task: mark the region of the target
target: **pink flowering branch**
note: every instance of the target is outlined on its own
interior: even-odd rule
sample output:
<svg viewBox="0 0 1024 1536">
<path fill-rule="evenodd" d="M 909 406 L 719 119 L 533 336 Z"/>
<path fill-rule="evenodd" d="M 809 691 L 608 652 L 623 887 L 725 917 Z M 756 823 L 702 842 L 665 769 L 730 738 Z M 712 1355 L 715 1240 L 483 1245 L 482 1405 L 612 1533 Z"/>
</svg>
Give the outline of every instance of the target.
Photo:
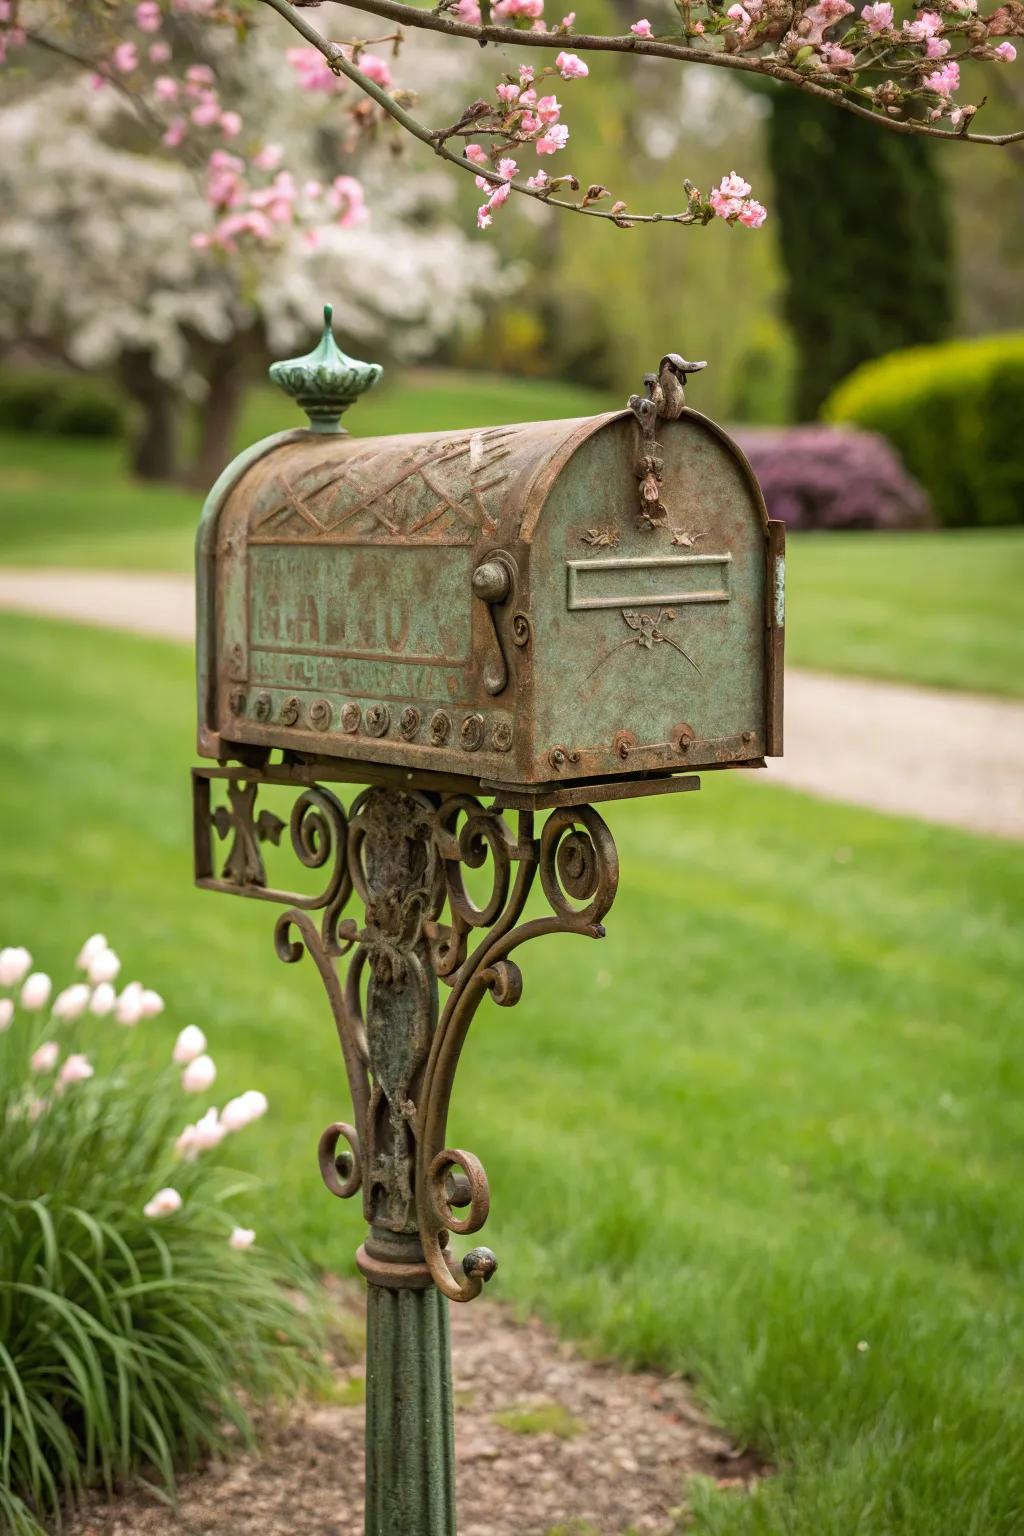
<svg viewBox="0 0 1024 1536">
<path fill-rule="evenodd" d="M 702 27 L 695 46 L 668 36 L 656 36 L 644 28 L 621 35 L 578 33 L 566 29 L 524 28 L 463 20 L 442 10 L 424 10 L 400 0 L 344 0 L 345 5 L 403 26 L 431 30 L 448 36 L 470 39 L 481 45 L 489 43 L 531 48 L 564 49 L 568 40 L 575 51 L 629 53 L 763 75 L 814 96 L 892 132 L 998 146 L 1003 146 L 1024 140 L 1024 130 L 992 135 L 937 128 L 930 122 L 915 117 L 893 116 L 882 101 L 882 110 L 869 104 L 871 96 L 850 77 L 850 66 L 839 60 L 817 80 L 806 68 L 798 67 L 777 56 L 753 55 L 739 51 L 745 40 L 726 24 L 719 32 L 738 46 L 718 48 L 708 46 L 709 35 Z M 1009 57 L 986 47 L 980 37 L 967 52 L 980 48 L 982 56 Z M 878 57 L 863 67 L 892 69 Z M 273 7 L 285 16 L 287 12 L 274 3 Z M 827 56 L 820 59 L 827 66 Z"/>
<path fill-rule="evenodd" d="M 504 129 L 476 126 L 474 132 L 502 132 L 507 140 L 494 153 L 499 165 L 492 170 L 485 155 L 460 155 L 449 149 L 445 140 L 467 130 L 466 115 L 450 128 L 434 131 L 418 120 L 382 86 L 368 76 L 350 58 L 345 48 L 323 37 L 288 0 L 262 0 L 291 24 L 325 58 L 331 69 L 345 76 L 387 112 L 400 126 L 450 164 L 473 175 L 481 189 L 486 184 L 494 189 L 488 202 L 478 215 L 478 225 L 485 229 L 491 220 L 487 215 L 502 204 L 513 192 L 570 212 L 608 220 L 625 229 L 635 224 L 673 223 L 684 225 L 704 225 L 717 215 L 732 223 L 743 223 L 755 229 L 763 222 L 764 208 L 745 197 L 751 189 L 744 182 L 745 193 L 739 196 L 726 189 L 731 182 L 740 183 L 739 177 L 726 178 L 706 199 L 687 182 L 688 206 L 679 212 L 638 214 L 628 211 L 624 202 L 616 201 L 609 210 L 592 206 L 596 200 L 610 195 L 605 187 L 591 186 L 580 201 L 570 201 L 553 194 L 563 182 L 578 190 L 579 182 L 572 176 L 550 178 L 543 171 L 525 181 L 515 179 L 516 162 L 500 156 L 509 141 Z M 575 71 L 572 64 L 562 64 L 563 78 L 570 78 Z M 470 113 L 481 107 L 492 113 L 488 103 L 477 103 Z M 533 138 L 538 148 L 543 139 Z M 747 215 L 746 202 L 753 210 Z"/>
</svg>

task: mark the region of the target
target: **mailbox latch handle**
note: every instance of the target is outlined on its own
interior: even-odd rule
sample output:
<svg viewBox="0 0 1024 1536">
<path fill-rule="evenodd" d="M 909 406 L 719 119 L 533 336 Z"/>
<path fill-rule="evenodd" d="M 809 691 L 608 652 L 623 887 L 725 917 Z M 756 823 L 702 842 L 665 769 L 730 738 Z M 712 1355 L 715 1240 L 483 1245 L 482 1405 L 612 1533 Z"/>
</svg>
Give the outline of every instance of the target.
<svg viewBox="0 0 1024 1536">
<path fill-rule="evenodd" d="M 498 553 L 487 558 L 473 571 L 472 586 L 474 594 L 485 605 L 490 627 L 488 650 L 482 672 L 484 686 L 489 695 L 498 695 L 506 688 L 509 678 L 508 663 L 502 646 L 495 609 L 507 601 L 515 586 L 515 568 L 508 556 Z"/>
</svg>

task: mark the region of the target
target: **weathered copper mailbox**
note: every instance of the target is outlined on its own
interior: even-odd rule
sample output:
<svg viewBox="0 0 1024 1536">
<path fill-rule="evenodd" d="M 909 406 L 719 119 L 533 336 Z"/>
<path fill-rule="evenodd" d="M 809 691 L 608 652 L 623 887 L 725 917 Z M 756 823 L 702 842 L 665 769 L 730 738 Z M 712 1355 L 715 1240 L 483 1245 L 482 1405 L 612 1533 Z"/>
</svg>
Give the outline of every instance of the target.
<svg viewBox="0 0 1024 1536">
<path fill-rule="evenodd" d="M 679 415 L 666 415 L 665 387 L 656 381 L 650 419 L 659 443 L 630 409 L 602 416 L 476 430 L 365 439 L 317 430 L 292 433 L 244 457 L 208 507 L 200 554 L 201 753 L 219 758 L 239 744 L 462 775 L 486 782 L 533 787 L 757 762 L 781 751 L 783 525 L 770 522 L 749 465 L 720 428 L 682 404 L 681 376 L 670 357 L 662 366 Z"/>
<path fill-rule="evenodd" d="M 480 1001 L 514 1006 L 524 983 L 514 953 L 528 940 L 561 932 L 599 939 L 619 881 L 615 842 L 592 802 L 698 788 L 692 769 L 752 766 L 781 751 L 784 543 L 742 455 L 718 427 L 684 405 L 685 374 L 702 366 L 668 354 L 627 410 L 589 419 L 364 440 L 340 432 L 339 416 L 381 371 L 346 358 L 332 342 L 329 318 L 320 346 L 307 358 L 275 365 L 270 373 L 307 409 L 311 428 L 278 434 L 240 456 L 210 492 L 197 541 L 199 753 L 219 762 L 194 769 L 196 879 L 200 887 L 283 904 L 274 939 L 281 960 L 310 956 L 322 979 L 339 1037 L 353 1113 L 320 1136 L 320 1175 L 336 1197 L 361 1196 L 369 1231 L 356 1259 L 367 1281 L 366 1536 L 456 1536 L 447 1300 L 470 1301 L 497 1267 L 487 1247 L 454 1256 L 451 1236 L 476 1233 L 488 1219 L 489 1187 L 479 1159 L 447 1142 L 447 1117 L 460 1055 Z M 289 829 L 292 854 L 322 882 L 312 895 L 271 886 L 263 847 L 281 841 L 285 824 L 257 799 L 273 785 L 296 788 Z M 329 786 L 347 781 L 368 785 L 346 807 Z M 490 872 L 488 895 L 471 895 L 465 871 Z M 525 916 L 537 878 L 549 912 Z M 356 897 L 364 920 L 345 914 Z"/>
</svg>

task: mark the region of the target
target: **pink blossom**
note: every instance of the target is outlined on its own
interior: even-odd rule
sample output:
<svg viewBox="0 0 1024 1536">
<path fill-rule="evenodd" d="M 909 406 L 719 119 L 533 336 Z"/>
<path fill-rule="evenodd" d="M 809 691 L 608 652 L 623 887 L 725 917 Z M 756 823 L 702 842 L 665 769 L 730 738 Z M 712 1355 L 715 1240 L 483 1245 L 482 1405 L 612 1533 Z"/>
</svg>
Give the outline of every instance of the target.
<svg viewBox="0 0 1024 1536">
<path fill-rule="evenodd" d="M 703 21 L 698 20 L 693 23 L 692 30 L 696 35 L 703 35 L 705 30 Z"/>
<path fill-rule="evenodd" d="M 492 16 L 499 21 L 522 17 L 533 20 L 540 19 L 543 15 L 543 8 L 544 0 L 498 0 L 492 7 Z"/>
<path fill-rule="evenodd" d="M 178 82 L 170 76 L 162 75 L 155 79 L 153 88 L 157 99 L 163 102 L 171 102 L 176 100 L 178 96 Z"/>
<path fill-rule="evenodd" d="M 113 65 L 120 73 L 127 74 L 134 72 L 138 67 L 139 62 L 137 50 L 134 43 L 127 41 L 117 45 L 111 57 Z"/>
<path fill-rule="evenodd" d="M 995 57 L 1002 61 L 1010 63 L 1016 59 L 1017 53 L 1016 47 L 1008 41 L 1004 41 L 996 46 L 994 50 Z"/>
<path fill-rule="evenodd" d="M 236 1226 L 232 1231 L 228 1240 L 230 1248 L 239 1251 L 247 1250 L 253 1243 L 255 1238 L 255 1230 Z"/>
<path fill-rule="evenodd" d="M 470 143 L 465 146 L 464 151 L 464 157 L 474 164 L 486 166 L 489 162 L 489 158 L 482 146 L 476 143 Z"/>
<path fill-rule="evenodd" d="M 538 100 L 536 106 L 536 114 L 542 124 L 546 125 L 557 122 L 560 116 L 561 108 L 557 98 L 553 95 L 547 95 Z"/>
<path fill-rule="evenodd" d="M 644 17 L 631 25 L 630 30 L 634 35 L 640 38 L 649 38 L 653 36 L 653 29 L 649 20 Z"/>
<path fill-rule="evenodd" d="M 767 216 L 767 210 L 761 203 L 753 199 L 749 199 L 743 205 L 738 216 L 739 223 L 751 229 L 759 229 L 763 224 Z"/>
<path fill-rule="evenodd" d="M 146 33 L 155 33 L 160 30 L 163 20 L 162 11 L 156 0 L 140 0 L 135 9 L 135 22 L 139 29 Z"/>
<path fill-rule="evenodd" d="M 892 27 L 894 16 L 894 7 L 888 0 L 878 0 L 878 3 L 865 5 L 861 11 L 861 16 L 871 32 L 877 34 Z"/>
<path fill-rule="evenodd" d="M 960 73 L 959 66 L 955 61 L 951 61 L 925 77 L 923 83 L 925 87 L 944 97 L 950 96 L 960 86 Z"/>
<path fill-rule="evenodd" d="M 590 68 L 577 55 L 563 51 L 557 55 L 555 63 L 563 79 L 568 80 L 588 77 Z"/>
<path fill-rule="evenodd" d="M 531 65 L 525 64 L 520 66 L 519 71 L 520 86 L 528 86 L 534 81 L 535 75 L 535 68 Z"/>
<path fill-rule="evenodd" d="M 0 0 L 0 24 L 6 24 L 10 22 L 12 18 L 12 0 Z"/>
<path fill-rule="evenodd" d="M 148 59 L 154 64 L 159 66 L 168 63 L 172 57 L 171 45 L 162 39 L 150 45 L 148 49 Z"/>
<path fill-rule="evenodd" d="M 202 1030 L 197 1025 L 190 1025 L 182 1029 L 177 1038 L 172 1053 L 172 1059 L 175 1064 L 186 1065 L 190 1063 L 204 1052 L 207 1046 L 207 1040 Z"/>
<path fill-rule="evenodd" d="M 84 983 L 76 983 L 62 990 L 54 1001 L 52 1012 L 54 1017 L 64 1022 L 72 1022 L 84 1013 L 90 1001 L 90 988 Z"/>
<path fill-rule="evenodd" d="M 548 127 L 542 136 L 535 141 L 536 150 L 538 155 L 554 154 L 564 148 L 569 138 L 569 130 L 566 125 L 558 123 Z"/>
<path fill-rule="evenodd" d="M 535 105 L 537 101 L 537 91 L 531 86 L 522 90 L 519 96 L 518 105 L 531 107 Z"/>
<path fill-rule="evenodd" d="M 169 148 L 174 149 L 180 146 L 186 136 L 187 130 L 187 123 L 185 118 L 178 116 L 172 120 L 162 137 L 161 142 Z"/>
<path fill-rule="evenodd" d="M 89 1005 L 89 1013 L 100 1018 L 112 1012 L 116 1003 L 116 994 L 113 985 L 109 982 L 102 982 L 93 989 Z"/>
<path fill-rule="evenodd" d="M 931 58 L 940 58 L 945 56 L 950 50 L 951 45 L 948 39 L 935 37 L 931 37 L 927 39 L 926 50 L 926 57 Z"/>
<path fill-rule="evenodd" d="M 362 185 L 356 177 L 342 175 L 335 178 L 332 183 L 332 201 L 339 215 L 338 221 L 341 228 L 355 227 L 366 222 L 369 216 L 365 201 L 365 195 Z"/>
<path fill-rule="evenodd" d="M 460 21 L 467 25 L 480 26 L 482 18 L 478 0 L 459 0 L 458 4 L 453 7 L 451 14 Z"/>
<path fill-rule="evenodd" d="M 499 83 L 496 89 L 496 93 L 499 100 L 507 104 L 515 103 L 520 94 L 520 86 L 508 83 Z"/>
<path fill-rule="evenodd" d="M 751 25 L 751 17 L 741 4 L 733 3 L 726 12 L 727 16 L 735 22 L 740 32 L 745 33 Z"/>
<path fill-rule="evenodd" d="M 235 138 L 242 130 L 242 118 L 237 112 L 230 110 L 221 113 L 219 124 L 221 131 L 226 138 Z"/>
<path fill-rule="evenodd" d="M 331 70 L 326 61 L 317 49 L 310 47 L 288 49 L 285 56 L 297 75 L 301 88 L 307 91 L 332 93 L 344 89 L 345 81 Z"/>
<path fill-rule="evenodd" d="M 10 1026 L 13 1021 L 15 1010 L 13 999 L 8 998 L 0 999 L 0 1033 L 6 1031 Z"/>
<path fill-rule="evenodd" d="M 216 97 L 211 95 L 194 108 L 190 114 L 191 120 L 196 126 L 205 128 L 212 126 L 220 120 L 221 114 L 221 109 Z"/>
<path fill-rule="evenodd" d="M 576 11 L 571 11 L 564 16 L 561 20 L 558 30 L 563 31 L 570 31 L 574 25 L 576 18 Z"/>
<path fill-rule="evenodd" d="M 92 91 L 99 91 L 107 88 L 109 83 L 108 79 L 104 74 L 97 72 L 92 72 L 88 77 L 88 82 L 89 86 Z M 0 44 L 4 41 L 4 37 L 0 37 Z"/>
<path fill-rule="evenodd" d="M 536 134 L 540 131 L 542 125 L 539 117 L 534 112 L 524 112 L 520 119 L 519 126 L 521 132 L 529 136 Z"/>
<path fill-rule="evenodd" d="M 492 210 L 501 207 L 511 194 L 511 183 L 505 182 L 495 188 L 490 197 L 488 205 Z"/>
<path fill-rule="evenodd" d="M 508 181 L 517 174 L 518 168 L 517 162 L 512 157 L 505 157 L 498 160 L 497 173 Z"/>
<path fill-rule="evenodd" d="M 487 229 L 492 224 L 492 216 L 488 206 L 486 204 L 478 208 L 476 217 L 477 227 L 482 230 Z"/>
<path fill-rule="evenodd" d="M 193 84 L 203 86 L 211 86 L 215 84 L 216 77 L 212 67 L 206 64 L 199 63 L 188 66 L 185 73 L 186 80 Z"/>
<path fill-rule="evenodd" d="M 826 40 L 821 45 L 821 54 L 826 64 L 837 69 L 847 69 L 852 67 L 856 62 L 855 54 L 837 43 Z"/>
<path fill-rule="evenodd" d="M 390 68 L 384 59 L 370 52 L 362 52 L 358 58 L 353 61 L 356 65 L 366 76 L 384 89 L 389 88 L 393 83 L 393 78 Z"/>
<path fill-rule="evenodd" d="M 264 146 L 253 158 L 252 163 L 256 169 L 266 172 L 272 172 L 280 165 L 284 152 L 282 146 L 275 143 L 271 143 Z"/>
<path fill-rule="evenodd" d="M 39 1073 L 44 1073 L 52 1071 L 56 1065 L 59 1055 L 59 1046 L 54 1042 L 45 1042 L 37 1048 L 30 1058 L 30 1064 L 33 1071 Z"/>
<path fill-rule="evenodd" d="M 32 960 L 30 952 L 22 946 L 11 946 L 0 950 L 0 986 L 9 987 L 14 986 L 23 980 L 31 968 Z"/>
<path fill-rule="evenodd" d="M 181 1077 L 182 1088 L 188 1093 L 204 1093 L 211 1087 L 216 1079 L 217 1073 L 215 1064 L 210 1056 L 204 1053 L 197 1056 L 186 1066 Z"/>
<path fill-rule="evenodd" d="M 731 172 L 728 176 L 723 177 L 716 191 L 722 198 L 731 199 L 742 199 L 748 196 L 751 190 L 750 184 L 735 172 Z"/>
<path fill-rule="evenodd" d="M 73 1053 L 67 1057 L 58 1075 L 58 1085 L 62 1087 L 84 1081 L 94 1076 L 94 1069 L 86 1055 L 79 1053 Z"/>
<path fill-rule="evenodd" d="M 943 24 L 941 16 L 937 12 L 921 11 L 913 21 L 904 21 L 903 26 L 903 33 L 910 40 L 916 42 L 922 42 L 940 32 Z"/>
<path fill-rule="evenodd" d="M 478 190 L 489 193 L 491 187 L 494 183 L 488 178 L 481 175 L 474 176 L 474 183 Z"/>
<path fill-rule="evenodd" d="M 156 1195 L 149 1200 L 143 1208 L 143 1214 L 150 1219 L 158 1219 L 177 1212 L 182 1208 L 183 1201 L 180 1195 L 175 1189 L 169 1187 L 159 1190 Z"/>
<path fill-rule="evenodd" d="M 853 11 L 854 7 L 845 0 L 819 0 L 819 3 L 805 10 L 797 25 L 797 34 L 816 46 L 823 41 L 824 32 Z"/>
<path fill-rule="evenodd" d="M 52 990 L 52 983 L 49 976 L 41 972 L 36 972 L 29 975 L 23 984 L 20 996 L 21 1006 L 30 1011 L 41 1011 L 48 1004 Z"/>
</svg>

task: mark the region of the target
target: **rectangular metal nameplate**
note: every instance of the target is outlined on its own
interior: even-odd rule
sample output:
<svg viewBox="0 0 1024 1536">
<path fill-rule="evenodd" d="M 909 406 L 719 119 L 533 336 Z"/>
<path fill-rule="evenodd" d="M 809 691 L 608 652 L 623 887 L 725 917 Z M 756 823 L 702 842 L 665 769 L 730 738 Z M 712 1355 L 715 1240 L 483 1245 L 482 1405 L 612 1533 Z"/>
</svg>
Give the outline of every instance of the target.
<svg viewBox="0 0 1024 1536">
<path fill-rule="evenodd" d="M 266 545 L 250 549 L 249 592 L 249 650 L 253 657 L 262 652 L 292 658 L 303 655 L 394 666 L 465 667 L 469 661 L 471 644 L 470 587 L 472 560 L 470 551 L 442 546 L 387 545 Z"/>
<path fill-rule="evenodd" d="M 567 561 L 569 611 L 675 605 L 730 601 L 729 574 L 732 558 L 731 553 L 649 558 L 609 558 Z"/>
</svg>

